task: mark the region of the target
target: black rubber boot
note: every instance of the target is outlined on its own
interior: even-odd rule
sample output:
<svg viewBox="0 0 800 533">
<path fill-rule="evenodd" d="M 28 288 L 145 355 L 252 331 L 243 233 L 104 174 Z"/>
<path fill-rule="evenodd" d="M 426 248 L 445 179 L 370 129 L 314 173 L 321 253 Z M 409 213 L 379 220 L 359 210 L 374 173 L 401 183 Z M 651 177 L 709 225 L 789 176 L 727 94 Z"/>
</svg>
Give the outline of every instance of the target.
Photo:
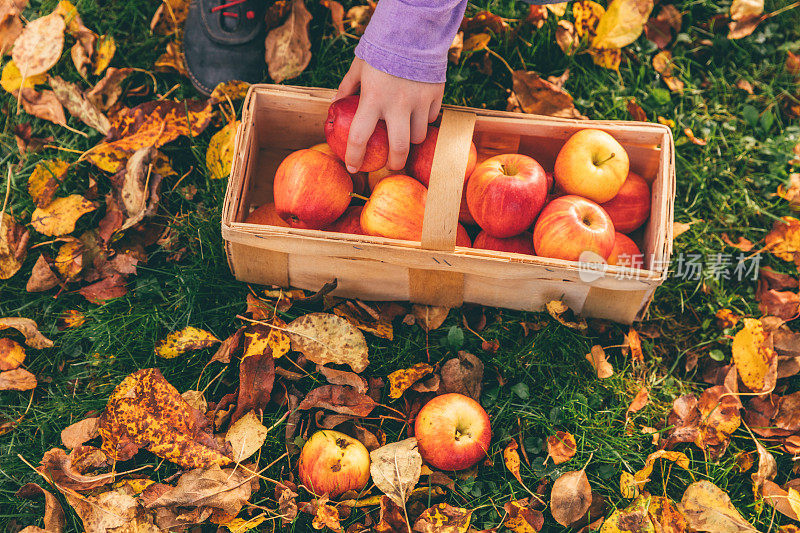
<svg viewBox="0 0 800 533">
<path fill-rule="evenodd" d="M 264 17 L 267 0 L 192 0 L 184 29 L 184 49 L 186 66 L 193 84 L 200 92 L 209 95 L 219 83 L 234 80 L 239 80 L 254 83 L 262 80 L 265 68 L 264 50 L 265 28 Z"/>
</svg>

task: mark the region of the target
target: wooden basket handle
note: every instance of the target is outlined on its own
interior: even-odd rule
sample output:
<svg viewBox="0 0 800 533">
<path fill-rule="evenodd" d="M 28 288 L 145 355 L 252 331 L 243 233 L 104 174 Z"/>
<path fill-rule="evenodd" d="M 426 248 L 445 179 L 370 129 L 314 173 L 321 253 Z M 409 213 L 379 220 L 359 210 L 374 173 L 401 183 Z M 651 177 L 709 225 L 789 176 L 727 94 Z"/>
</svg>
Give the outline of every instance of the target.
<svg viewBox="0 0 800 533">
<path fill-rule="evenodd" d="M 476 117 L 475 113 L 444 109 L 433 159 L 423 223 L 421 245 L 425 249 L 441 251 L 453 251 L 455 247 L 458 221 L 464 181 Z"/>
</svg>

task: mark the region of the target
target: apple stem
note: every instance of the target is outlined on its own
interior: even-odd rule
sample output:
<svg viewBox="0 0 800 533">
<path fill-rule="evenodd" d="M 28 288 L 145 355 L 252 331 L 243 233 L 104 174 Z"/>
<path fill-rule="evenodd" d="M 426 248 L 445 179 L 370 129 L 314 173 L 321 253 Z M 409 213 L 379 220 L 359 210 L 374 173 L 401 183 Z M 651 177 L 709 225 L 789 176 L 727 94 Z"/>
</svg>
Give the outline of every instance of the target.
<svg viewBox="0 0 800 533">
<path fill-rule="evenodd" d="M 355 193 L 350 193 L 350 196 L 364 201 L 369 201 L 369 198 L 359 194 Z"/>
<path fill-rule="evenodd" d="M 595 164 L 594 162 L 595 166 L 600 166 L 609 161 L 615 157 L 615 153 L 611 153 L 611 155 L 605 159 L 604 159 L 601 161 L 596 161 Z"/>
</svg>

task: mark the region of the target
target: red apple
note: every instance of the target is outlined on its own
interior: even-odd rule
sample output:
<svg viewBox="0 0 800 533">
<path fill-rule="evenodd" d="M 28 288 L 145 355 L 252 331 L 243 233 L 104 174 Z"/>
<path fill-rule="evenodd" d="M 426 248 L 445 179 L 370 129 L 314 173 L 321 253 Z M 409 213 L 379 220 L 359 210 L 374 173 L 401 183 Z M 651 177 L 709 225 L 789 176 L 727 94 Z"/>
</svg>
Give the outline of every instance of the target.
<svg viewBox="0 0 800 533">
<path fill-rule="evenodd" d="M 407 166 L 411 176 L 417 179 L 427 187 L 429 186 L 432 165 L 439 132 L 439 128 L 434 126 L 428 126 L 427 134 L 423 142 L 412 146 L 409 154 Z M 477 156 L 477 150 L 475 144 L 471 143 L 465 175 L 465 182 L 476 166 Z"/>
<path fill-rule="evenodd" d="M 267 225 L 283 227 L 291 227 L 277 214 L 274 203 L 270 202 L 259 207 L 249 214 L 245 221 L 247 223 Z"/>
<path fill-rule="evenodd" d="M 369 191 L 373 191 L 377 185 L 382 179 L 391 175 L 396 175 L 403 174 L 404 176 L 404 171 L 400 170 L 396 171 L 390 170 L 384 166 L 383 168 L 367 173 L 368 181 Z"/>
<path fill-rule="evenodd" d="M 316 150 L 304 149 L 292 153 L 282 161 L 276 172 L 274 183 L 274 193 L 275 207 L 279 216 L 293 228 L 320 229 L 330 224 L 342 215 L 352 200 L 353 183 L 343 164 L 335 158 Z"/>
<path fill-rule="evenodd" d="M 427 189 L 418 181 L 406 175 L 393 175 L 385 178 L 378 183 L 364 207 L 361 216 L 361 225 L 366 234 L 391 238 L 420 241 L 427 194 Z"/>
<path fill-rule="evenodd" d="M 649 217 L 651 206 L 651 196 L 650 189 L 646 181 L 636 173 L 629 172 L 628 177 L 617 194 L 610 201 L 600 204 L 610 217 L 617 232 L 624 233 L 629 233 L 640 227 Z"/>
<path fill-rule="evenodd" d="M 495 237 L 502 238 L 517 235 L 529 228 L 544 205 L 547 193 L 545 172 L 537 161 L 527 156 L 519 154 L 503 154 L 488 159 L 476 167 L 467 182 L 467 202 L 470 213 L 483 230 Z"/>
<path fill-rule="evenodd" d="M 299 476 L 302 483 L 314 494 L 335 497 L 351 490 L 359 491 L 365 487 L 370 477 L 370 459 L 369 452 L 361 442 L 343 433 L 331 430 L 321 430 L 313 434 L 303 447 L 298 463 Z"/>
<path fill-rule="evenodd" d="M 456 246 L 465 247 L 472 247 L 472 241 L 469 236 L 466 229 L 460 224 L 457 225 L 456 242 Z"/>
<path fill-rule="evenodd" d="M 545 173 L 548 194 L 552 194 L 554 187 L 554 183 L 555 181 L 553 172 L 547 171 Z"/>
<path fill-rule="evenodd" d="M 613 224 L 607 213 L 597 204 L 588 199 L 573 195 L 567 195 L 556 199 L 546 206 L 536 222 L 533 233 L 533 243 L 536 254 L 540 256 L 575 261 L 580 260 L 581 254 L 588 251 L 599 255 L 604 259 L 608 258 L 613 248 L 615 240 L 615 232 Z"/>
<path fill-rule="evenodd" d="M 494 237 L 483 231 L 476 236 L 473 247 L 479 249 L 493 250 L 505 252 L 534 255 L 534 250 L 531 233 L 525 232 L 516 236 L 505 238 L 498 238 Z"/>
<path fill-rule="evenodd" d="M 328 231 L 361 235 L 365 235 L 365 234 L 361 227 L 360 219 L 363 206 L 352 206 L 346 209 L 344 214 L 335 221 L 329 226 L 324 229 Z"/>
<path fill-rule="evenodd" d="M 615 243 L 609 256 L 607 261 L 609 265 L 616 265 L 629 268 L 644 268 L 644 257 L 635 242 L 626 235 L 616 232 L 615 237 Z"/>
<path fill-rule="evenodd" d="M 585 129 L 579 131 L 570 137 L 557 155 L 554 172 L 555 180 L 567 194 L 579 195 L 598 203 L 603 203 L 613 198 L 621 188 L 629 172 L 629 161 L 628 154 L 619 142 L 606 132 L 594 129 Z"/>
<path fill-rule="evenodd" d="M 471 467 L 487 455 L 491 440 L 491 429 L 488 415 L 479 403 L 470 397 L 456 393 L 449 393 L 435 397 L 422 407 L 415 421 L 415 436 L 418 442 L 418 450 L 424 461 L 432 466 L 441 470 L 450 471 L 462 470 Z"/>
<path fill-rule="evenodd" d="M 368 192 L 367 187 L 367 172 L 357 172 L 355 173 L 349 173 L 353 182 L 353 192 L 357 194 L 362 195 Z M 320 143 L 310 147 L 310 149 L 319 151 L 338 159 L 338 157 L 327 143 Z"/>
<path fill-rule="evenodd" d="M 325 134 L 328 144 L 340 159 L 344 160 L 346 152 L 349 133 L 351 124 L 359 104 L 359 96 L 351 95 L 333 102 L 329 108 L 327 119 L 325 123 Z M 385 166 L 388 158 L 389 152 L 388 133 L 384 120 L 379 120 L 374 131 L 367 142 L 363 163 L 358 170 L 362 172 L 372 172 Z"/>
<path fill-rule="evenodd" d="M 476 223 L 469 210 L 466 198 L 467 190 L 467 181 L 463 187 L 459 215 L 459 222 L 466 225 L 475 225 Z"/>
</svg>

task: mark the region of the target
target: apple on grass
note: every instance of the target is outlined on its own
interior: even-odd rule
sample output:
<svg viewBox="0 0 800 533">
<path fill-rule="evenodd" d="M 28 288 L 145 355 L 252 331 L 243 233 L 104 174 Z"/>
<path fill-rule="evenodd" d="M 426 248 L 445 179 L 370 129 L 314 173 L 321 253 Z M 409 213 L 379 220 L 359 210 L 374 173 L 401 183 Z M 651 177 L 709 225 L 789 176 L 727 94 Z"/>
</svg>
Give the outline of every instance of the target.
<svg viewBox="0 0 800 533">
<path fill-rule="evenodd" d="M 432 466 L 441 470 L 454 471 L 470 468 L 486 456 L 491 442 L 491 429 L 488 415 L 479 403 L 470 397 L 456 393 L 449 393 L 435 397 L 423 406 L 416 418 L 414 432 L 418 442 L 418 450 L 423 460 Z"/>
<path fill-rule="evenodd" d="M 281 227 L 290 227 L 277 213 L 274 203 L 270 202 L 262 205 L 250 213 L 247 217 L 244 222 L 247 223 L 276 226 Z"/>
<path fill-rule="evenodd" d="M 533 236 L 533 244 L 536 255 L 545 257 L 576 261 L 582 260 L 581 255 L 585 252 L 591 252 L 598 255 L 604 260 L 608 258 L 613 248 L 615 240 L 615 231 L 613 223 L 607 213 L 595 202 L 579 196 L 567 195 L 555 199 L 543 209 L 534 227 Z"/>
<path fill-rule="evenodd" d="M 493 237 L 504 238 L 517 235 L 529 228 L 544 205 L 547 194 L 546 174 L 540 164 L 532 158 L 521 154 L 502 154 L 488 159 L 476 167 L 467 182 L 467 202 L 470 213 L 480 227 Z"/>
<path fill-rule="evenodd" d="M 385 178 L 379 182 L 364 206 L 361 216 L 361 226 L 367 235 L 416 241 L 421 241 L 422 228 L 427 194 L 427 190 L 420 182 L 409 176 L 403 175 L 393 175 Z"/>
<path fill-rule="evenodd" d="M 344 160 L 346 152 L 351 124 L 359 104 L 359 95 L 352 95 L 335 101 L 330 105 L 324 129 L 327 143 L 339 158 Z M 358 171 L 363 172 L 371 172 L 380 169 L 386 165 L 389 153 L 388 134 L 385 121 L 379 120 L 372 134 L 367 142 L 363 162 Z"/>
<path fill-rule="evenodd" d="M 368 450 L 361 442 L 341 432 L 330 430 L 321 430 L 313 434 L 303 447 L 298 462 L 299 477 L 304 486 L 316 495 L 323 496 L 336 497 L 350 490 L 359 491 L 365 487 L 370 477 L 370 458 Z"/>
<path fill-rule="evenodd" d="M 629 159 L 624 147 L 609 134 L 603 131 L 594 129 L 583 129 L 571 136 L 566 142 L 557 155 L 554 170 L 555 181 L 566 194 L 582 196 L 598 203 L 602 203 L 612 199 L 619 191 L 626 179 L 629 171 Z"/>
<path fill-rule="evenodd" d="M 363 206 L 352 206 L 347 208 L 344 214 L 335 221 L 329 226 L 324 229 L 327 231 L 362 235 L 366 235 L 361 226 L 360 219 Z"/>
<path fill-rule="evenodd" d="M 600 205 L 609 215 L 617 232 L 628 234 L 640 227 L 649 218 L 651 207 L 651 192 L 648 184 L 642 177 L 630 171 L 626 180 L 617 194 L 610 200 Z"/>
<path fill-rule="evenodd" d="M 626 235 L 616 232 L 615 237 L 615 243 L 609 256 L 607 261 L 609 265 L 615 265 L 624 267 L 637 269 L 644 268 L 644 257 L 640 250 L 633 240 Z"/>
<path fill-rule="evenodd" d="M 277 213 L 293 228 L 320 229 L 330 224 L 342 215 L 352 200 L 353 183 L 343 164 L 338 160 L 317 150 L 303 149 L 292 153 L 283 160 L 277 169 L 274 182 L 274 202 Z"/>
<path fill-rule="evenodd" d="M 494 237 L 483 231 L 476 236 L 473 247 L 477 249 L 482 249 L 524 254 L 530 255 L 534 255 L 534 250 L 531 233 L 525 232 L 519 235 L 506 238 L 498 238 Z"/>
<path fill-rule="evenodd" d="M 349 173 L 353 182 L 353 192 L 357 194 L 364 194 L 368 192 L 367 187 L 367 172 L 357 172 L 355 173 Z M 327 143 L 320 143 L 310 147 L 310 149 L 319 151 L 335 158 L 339 158 Z"/>
<path fill-rule="evenodd" d="M 427 187 L 429 186 L 434 154 L 438 138 L 439 128 L 434 126 L 429 126 L 425 138 L 421 144 L 412 145 L 408 158 L 407 168 L 409 169 L 410 175 L 418 180 Z M 464 179 L 466 181 L 473 171 L 476 165 L 477 159 L 477 150 L 475 144 L 471 143 L 468 157 L 468 161 Z"/>
</svg>

